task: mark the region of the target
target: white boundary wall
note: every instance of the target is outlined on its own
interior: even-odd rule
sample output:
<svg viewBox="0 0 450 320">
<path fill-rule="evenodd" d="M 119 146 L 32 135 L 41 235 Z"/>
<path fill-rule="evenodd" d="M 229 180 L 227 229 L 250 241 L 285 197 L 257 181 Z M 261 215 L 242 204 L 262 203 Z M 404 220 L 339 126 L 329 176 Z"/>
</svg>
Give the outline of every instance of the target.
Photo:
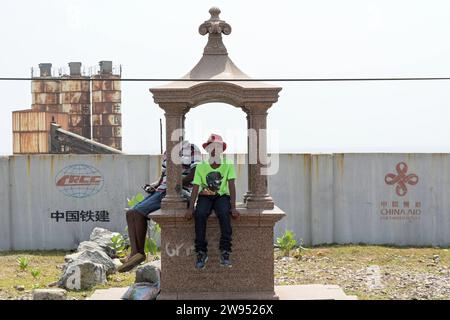
<svg viewBox="0 0 450 320">
<path fill-rule="evenodd" d="M 331 243 L 355 243 L 430 246 L 450 246 L 450 155 L 443 154 L 281 154 L 278 174 L 269 177 L 269 190 L 277 205 L 287 213 L 286 217 L 276 225 L 276 236 L 280 235 L 287 229 L 291 229 L 307 245 Z M 136 155 L 36 155 L 0 157 L 0 250 L 43 249 L 73 249 L 80 241 L 87 240 L 93 227 L 98 226 L 121 232 L 125 230 L 124 210 L 127 198 L 141 191 L 140 185 L 157 179 L 160 173 L 160 156 Z M 97 187 L 90 186 L 82 187 L 80 195 L 68 187 L 57 187 L 56 182 L 65 173 L 76 173 L 80 168 L 73 165 L 94 170 L 86 176 L 99 175 L 102 186 L 96 194 L 90 194 L 89 190 L 95 193 Z M 388 185 L 385 180 L 387 174 L 399 175 L 395 166 L 404 162 L 407 166 L 405 177 L 413 173 L 417 178 L 417 184 L 406 184 L 406 195 L 398 195 L 395 190 L 398 184 Z M 236 166 L 238 197 L 247 190 L 247 170 L 243 163 Z M 75 211 L 71 216 L 84 215 L 86 221 L 70 222 L 50 217 L 57 212 Z M 108 211 L 110 222 L 96 221 L 96 211 Z M 238 155 L 239 164 L 245 159 L 245 155 Z M 87 196 L 78 199 L 72 195 Z"/>
</svg>

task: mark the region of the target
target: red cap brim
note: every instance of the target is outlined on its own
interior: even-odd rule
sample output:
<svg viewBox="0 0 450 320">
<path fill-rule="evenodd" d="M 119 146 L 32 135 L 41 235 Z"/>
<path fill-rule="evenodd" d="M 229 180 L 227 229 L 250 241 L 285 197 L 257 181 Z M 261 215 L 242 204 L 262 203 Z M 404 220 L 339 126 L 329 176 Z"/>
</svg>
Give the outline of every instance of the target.
<svg viewBox="0 0 450 320">
<path fill-rule="evenodd" d="M 227 144 L 224 142 L 213 142 L 216 143 L 222 143 L 223 149 L 222 151 L 225 151 L 227 147 Z M 209 144 L 214 143 L 212 142 L 206 142 L 202 144 L 202 146 L 205 150 Z"/>
</svg>

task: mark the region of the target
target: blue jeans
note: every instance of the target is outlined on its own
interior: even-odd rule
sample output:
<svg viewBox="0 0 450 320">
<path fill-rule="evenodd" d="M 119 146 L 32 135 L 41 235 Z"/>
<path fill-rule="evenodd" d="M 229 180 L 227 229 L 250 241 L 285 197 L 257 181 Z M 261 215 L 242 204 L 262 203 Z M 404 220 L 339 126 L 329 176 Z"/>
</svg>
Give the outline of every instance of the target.
<svg viewBox="0 0 450 320">
<path fill-rule="evenodd" d="M 161 208 L 161 202 L 164 197 L 166 193 L 165 191 L 161 192 L 159 191 L 155 191 L 155 192 L 149 195 L 143 200 L 132 207 L 131 209 L 136 211 L 145 216 L 147 216 L 151 213 Z"/>
<path fill-rule="evenodd" d="M 222 252 L 223 250 L 231 252 L 232 229 L 231 222 L 231 213 L 230 215 L 231 204 L 229 195 L 216 196 L 208 196 L 200 195 L 198 198 L 197 204 L 194 216 L 195 220 L 195 246 L 196 252 L 202 251 L 207 253 L 206 227 L 208 218 L 213 208 L 219 220 L 221 234 L 219 248 Z"/>
</svg>

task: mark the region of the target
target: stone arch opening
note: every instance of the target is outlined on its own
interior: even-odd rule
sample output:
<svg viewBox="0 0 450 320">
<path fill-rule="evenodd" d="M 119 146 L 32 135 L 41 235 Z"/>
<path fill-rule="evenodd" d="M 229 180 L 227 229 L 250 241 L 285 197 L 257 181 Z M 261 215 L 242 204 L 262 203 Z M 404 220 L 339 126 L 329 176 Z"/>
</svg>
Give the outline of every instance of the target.
<svg viewBox="0 0 450 320">
<path fill-rule="evenodd" d="M 229 146 L 225 153 L 232 154 L 243 154 L 248 152 L 246 113 L 240 108 L 236 108 L 228 104 L 221 102 L 209 102 L 190 109 L 185 115 L 183 129 L 184 127 L 184 138 L 196 144 L 201 148 L 201 143 L 204 142 L 211 133 L 215 133 L 222 136 Z M 202 150 L 203 154 L 206 151 Z"/>
</svg>

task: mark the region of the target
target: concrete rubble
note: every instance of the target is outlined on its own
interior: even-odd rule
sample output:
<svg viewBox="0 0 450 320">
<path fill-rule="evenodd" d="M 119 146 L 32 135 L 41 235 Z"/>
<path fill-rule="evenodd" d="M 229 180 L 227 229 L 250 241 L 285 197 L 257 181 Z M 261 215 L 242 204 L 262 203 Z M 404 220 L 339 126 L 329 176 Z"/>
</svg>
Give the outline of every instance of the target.
<svg viewBox="0 0 450 320">
<path fill-rule="evenodd" d="M 135 283 L 129 287 L 119 288 L 102 289 L 96 290 L 88 300 L 153 300 L 157 299 L 160 292 L 161 266 L 161 261 L 157 260 L 143 264 L 136 269 Z"/>
<path fill-rule="evenodd" d="M 66 265 L 64 265 L 62 274 L 58 282 L 58 286 L 70 290 L 85 290 L 97 284 L 106 284 L 108 275 L 115 273 L 120 263 L 116 258 L 114 250 L 110 246 L 111 238 L 118 234 L 102 228 L 95 228 L 90 235 L 90 241 L 85 241 L 80 243 L 75 253 L 65 256 Z"/>
<path fill-rule="evenodd" d="M 92 262 L 103 266 L 107 275 L 114 273 L 116 268 L 114 261 L 103 251 L 97 250 L 84 250 L 86 251 L 77 252 L 73 254 L 65 256 L 65 260 L 68 265 L 75 262 Z"/>
<path fill-rule="evenodd" d="M 161 266 L 161 260 L 154 261 L 149 262 L 138 267 L 136 271 L 135 283 L 131 286 L 128 289 L 121 297 L 121 299 L 128 300 L 156 300 L 160 292 Z"/>
<path fill-rule="evenodd" d="M 98 228 L 94 228 L 90 236 L 90 242 L 94 242 L 95 243 L 103 249 L 110 257 L 114 258 L 115 254 L 114 250 L 110 247 L 111 242 L 111 238 L 116 235 L 120 234 L 116 232 L 112 232 L 106 229 L 100 228 L 96 227 Z"/>
<path fill-rule="evenodd" d="M 66 300 L 67 298 L 67 294 L 66 290 L 62 289 L 34 289 L 33 292 L 32 296 L 33 300 Z"/>
<path fill-rule="evenodd" d="M 143 282 L 147 282 L 155 284 L 159 284 L 160 283 L 161 271 L 161 264 L 160 260 L 159 260 L 147 263 L 140 266 L 136 269 L 136 277 L 135 282 L 138 283 Z"/>
</svg>

